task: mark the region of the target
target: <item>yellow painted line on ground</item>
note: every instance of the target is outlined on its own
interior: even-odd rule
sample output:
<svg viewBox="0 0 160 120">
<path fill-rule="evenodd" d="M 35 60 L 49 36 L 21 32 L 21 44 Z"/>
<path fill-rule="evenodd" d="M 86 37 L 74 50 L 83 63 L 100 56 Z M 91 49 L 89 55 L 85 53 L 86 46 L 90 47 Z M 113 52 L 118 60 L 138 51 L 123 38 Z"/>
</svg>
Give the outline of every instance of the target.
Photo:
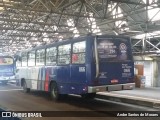
<svg viewBox="0 0 160 120">
<path fill-rule="evenodd" d="M 153 103 L 157 102 L 155 103 L 160 103 L 160 100 L 146 97 L 142 97 L 129 95 L 122 95 L 114 93 L 108 93 L 100 92 L 97 94 L 102 95 L 108 95 L 114 97 L 124 98 L 129 99 L 137 100 L 149 102 L 155 102 Z"/>
</svg>

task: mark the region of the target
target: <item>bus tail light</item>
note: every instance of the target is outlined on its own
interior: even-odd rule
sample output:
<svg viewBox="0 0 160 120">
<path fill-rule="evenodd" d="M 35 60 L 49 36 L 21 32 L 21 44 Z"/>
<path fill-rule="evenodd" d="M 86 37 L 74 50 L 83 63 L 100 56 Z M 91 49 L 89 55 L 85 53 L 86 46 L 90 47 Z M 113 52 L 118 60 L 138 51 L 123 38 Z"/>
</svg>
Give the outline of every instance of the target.
<svg viewBox="0 0 160 120">
<path fill-rule="evenodd" d="M 118 83 L 118 80 L 116 79 L 112 79 L 111 82 L 113 84 Z"/>
</svg>

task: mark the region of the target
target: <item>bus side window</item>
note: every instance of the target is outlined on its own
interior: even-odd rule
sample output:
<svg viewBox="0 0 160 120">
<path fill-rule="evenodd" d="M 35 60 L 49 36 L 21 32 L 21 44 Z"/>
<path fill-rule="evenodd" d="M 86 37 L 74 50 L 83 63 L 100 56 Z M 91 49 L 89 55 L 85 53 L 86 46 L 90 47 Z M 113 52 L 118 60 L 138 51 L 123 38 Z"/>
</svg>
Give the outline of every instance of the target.
<svg viewBox="0 0 160 120">
<path fill-rule="evenodd" d="M 23 52 L 25 53 L 22 53 L 22 66 L 27 66 L 27 52 Z"/>
<path fill-rule="evenodd" d="M 84 64 L 85 62 L 85 56 L 86 46 L 86 42 L 84 41 L 80 42 L 77 42 L 73 44 L 73 48 L 72 59 L 72 63 L 75 64 Z"/>
<path fill-rule="evenodd" d="M 38 65 L 44 65 L 45 63 L 45 49 L 39 49 L 41 50 L 37 50 L 36 53 L 36 65 L 40 66 Z"/>
<path fill-rule="evenodd" d="M 47 48 L 46 51 L 46 65 L 56 65 L 57 55 L 57 51 L 56 47 L 50 47 L 52 48 Z"/>
<path fill-rule="evenodd" d="M 35 51 L 32 51 L 28 53 L 28 66 L 35 66 Z"/>
<path fill-rule="evenodd" d="M 58 47 L 58 64 L 62 65 L 69 64 L 70 64 L 70 58 L 71 48 L 71 44 L 66 44 L 68 45 L 63 45 Z"/>
</svg>

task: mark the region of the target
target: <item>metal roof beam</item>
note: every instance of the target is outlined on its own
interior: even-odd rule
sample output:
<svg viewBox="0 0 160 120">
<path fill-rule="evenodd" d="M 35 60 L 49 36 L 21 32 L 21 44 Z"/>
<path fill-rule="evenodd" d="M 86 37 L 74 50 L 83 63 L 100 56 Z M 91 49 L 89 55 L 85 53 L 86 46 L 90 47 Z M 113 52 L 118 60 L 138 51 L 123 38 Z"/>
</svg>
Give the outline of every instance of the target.
<svg viewBox="0 0 160 120">
<path fill-rule="evenodd" d="M 64 13 L 57 11 L 52 10 L 52 11 L 38 10 L 29 9 L 25 8 L 20 8 L 13 6 L 15 7 L 11 7 L 12 10 L 13 9 L 23 10 L 23 12 L 27 12 L 27 13 L 32 11 L 37 12 L 47 13 L 52 14 L 56 14 L 60 15 L 60 14 L 69 16 L 73 16 L 86 17 L 86 18 L 89 17 L 91 18 L 91 17 L 92 16 L 84 15 L 80 15 L 68 13 Z M 139 13 L 142 12 L 144 11 L 142 10 L 143 11 L 139 11 L 137 10 L 141 10 L 141 9 L 146 7 L 147 6 L 139 5 L 139 7 L 135 9 L 134 10 L 134 11 L 138 11 Z M 101 17 L 97 17 L 96 16 L 92 17 L 92 18 L 101 19 L 108 19 L 108 16 L 107 18 Z M 96 13 L 98 12 L 94 10 L 96 9 L 92 9 L 95 13 L 99 14 L 101 16 L 99 13 Z M 130 12 L 129 10 L 128 13 L 132 13 L 133 12 L 133 8 Z M 2 7 L 11 8 L 7 6 L 6 6 L 2 6 Z M 155 6 L 154 8 L 159 8 L 159 6 Z M 115 14 L 118 15 L 120 14 Z M 153 9 L 152 7 L 151 9 Z"/>
<path fill-rule="evenodd" d="M 147 6 L 147 4 L 135 2 L 133 2 L 129 0 L 110 0 L 110 1 L 122 3 L 132 4 L 136 5 L 140 5 Z"/>
</svg>

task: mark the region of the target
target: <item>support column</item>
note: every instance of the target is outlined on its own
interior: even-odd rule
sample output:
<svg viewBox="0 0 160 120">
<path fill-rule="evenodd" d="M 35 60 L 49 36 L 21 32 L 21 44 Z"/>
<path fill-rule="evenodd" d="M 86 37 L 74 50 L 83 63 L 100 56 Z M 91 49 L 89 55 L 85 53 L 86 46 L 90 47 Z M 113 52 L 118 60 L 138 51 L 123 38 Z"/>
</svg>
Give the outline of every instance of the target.
<svg viewBox="0 0 160 120">
<path fill-rule="evenodd" d="M 142 39 L 142 53 L 145 53 L 146 49 L 146 37 Z"/>
<path fill-rule="evenodd" d="M 158 86 L 159 79 L 160 77 L 158 68 L 158 64 L 157 60 L 153 60 L 152 67 L 153 65 L 152 69 L 153 73 L 152 71 L 153 75 L 151 76 L 153 76 L 152 85 L 154 87 L 158 87 L 159 85 Z"/>
</svg>

